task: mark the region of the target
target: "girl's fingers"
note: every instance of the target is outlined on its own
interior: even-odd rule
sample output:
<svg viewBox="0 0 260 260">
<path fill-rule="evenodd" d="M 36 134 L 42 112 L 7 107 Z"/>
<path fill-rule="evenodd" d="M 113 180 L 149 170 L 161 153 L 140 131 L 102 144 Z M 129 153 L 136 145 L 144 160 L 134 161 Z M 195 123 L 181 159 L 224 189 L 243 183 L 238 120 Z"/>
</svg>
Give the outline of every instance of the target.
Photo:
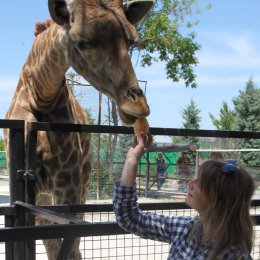
<svg viewBox="0 0 260 260">
<path fill-rule="evenodd" d="M 138 143 L 143 146 L 144 146 L 145 141 L 144 137 L 144 133 L 142 131 L 138 137 Z"/>
<path fill-rule="evenodd" d="M 134 139 L 132 145 L 133 148 L 137 146 L 138 142 L 138 140 L 137 136 L 134 136 Z"/>
<path fill-rule="evenodd" d="M 151 134 L 149 132 L 146 134 L 142 132 L 137 136 L 136 135 L 137 141 L 137 143 L 141 146 L 143 146 L 146 151 L 152 143 L 153 139 Z"/>
<path fill-rule="evenodd" d="M 143 134 L 143 140 L 144 146 L 144 150 L 147 151 L 152 143 L 153 139 L 151 134 L 148 132 L 147 134 Z"/>
<path fill-rule="evenodd" d="M 151 145 L 153 141 L 153 138 L 151 134 L 150 133 L 149 131 L 147 134 L 148 142 L 148 144 Z"/>
</svg>

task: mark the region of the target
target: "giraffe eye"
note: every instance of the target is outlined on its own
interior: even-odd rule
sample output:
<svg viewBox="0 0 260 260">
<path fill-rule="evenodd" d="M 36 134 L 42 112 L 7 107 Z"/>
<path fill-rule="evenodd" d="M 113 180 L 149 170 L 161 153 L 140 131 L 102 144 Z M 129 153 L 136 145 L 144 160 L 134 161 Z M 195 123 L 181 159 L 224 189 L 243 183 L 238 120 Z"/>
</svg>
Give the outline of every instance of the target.
<svg viewBox="0 0 260 260">
<path fill-rule="evenodd" d="M 85 41 L 81 41 L 83 40 L 75 42 L 75 45 L 78 49 L 83 51 L 84 50 L 91 48 L 91 44 L 89 42 Z"/>
<path fill-rule="evenodd" d="M 70 18 L 71 25 L 72 24 L 73 24 L 75 19 L 73 13 Z"/>
</svg>

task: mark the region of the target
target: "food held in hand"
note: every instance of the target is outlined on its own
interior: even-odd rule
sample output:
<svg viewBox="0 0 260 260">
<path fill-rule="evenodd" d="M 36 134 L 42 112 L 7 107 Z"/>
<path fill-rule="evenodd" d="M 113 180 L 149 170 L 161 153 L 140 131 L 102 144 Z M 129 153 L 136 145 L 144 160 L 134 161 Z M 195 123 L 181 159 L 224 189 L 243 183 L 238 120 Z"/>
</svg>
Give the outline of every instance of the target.
<svg viewBox="0 0 260 260">
<path fill-rule="evenodd" d="M 137 118 L 134 125 L 134 131 L 135 135 L 140 135 L 141 132 L 145 133 L 145 134 L 149 132 L 149 126 L 148 122 L 146 118 Z"/>
</svg>

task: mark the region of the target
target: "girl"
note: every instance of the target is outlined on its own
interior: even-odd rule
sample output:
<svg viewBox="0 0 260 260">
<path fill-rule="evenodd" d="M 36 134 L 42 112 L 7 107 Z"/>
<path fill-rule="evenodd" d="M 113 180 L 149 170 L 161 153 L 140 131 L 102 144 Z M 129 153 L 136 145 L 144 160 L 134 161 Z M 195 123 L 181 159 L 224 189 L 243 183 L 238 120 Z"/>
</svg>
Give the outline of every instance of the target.
<svg viewBox="0 0 260 260">
<path fill-rule="evenodd" d="M 135 140 L 132 146 L 127 153 L 121 179 L 115 183 L 113 203 L 116 216 L 119 225 L 127 231 L 146 239 L 151 239 L 169 243 L 171 245 L 168 260 L 251 260 L 250 252 L 252 248 L 253 230 L 253 225 L 249 213 L 250 202 L 255 188 L 253 179 L 246 170 L 238 166 L 220 161 L 213 160 L 209 160 L 202 164 L 199 170 L 198 177 L 192 180 L 188 183 L 189 192 L 185 200 L 186 204 L 198 212 L 198 216 L 194 217 L 189 216 L 173 217 L 159 215 L 148 212 L 142 212 L 138 206 L 135 183 L 138 163 L 142 155 L 148 149 L 152 142 L 152 138 L 149 133 L 146 135 L 141 133 Z"/>
</svg>

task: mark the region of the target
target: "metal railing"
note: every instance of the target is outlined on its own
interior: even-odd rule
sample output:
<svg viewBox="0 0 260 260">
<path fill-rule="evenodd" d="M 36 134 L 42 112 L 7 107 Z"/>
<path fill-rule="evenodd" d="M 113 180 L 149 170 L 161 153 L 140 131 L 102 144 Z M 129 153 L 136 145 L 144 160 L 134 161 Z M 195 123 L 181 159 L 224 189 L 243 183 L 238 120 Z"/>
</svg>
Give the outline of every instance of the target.
<svg viewBox="0 0 260 260">
<path fill-rule="evenodd" d="M 71 242 L 71 238 L 76 237 L 82 237 L 82 242 L 85 246 L 85 249 L 82 249 L 84 255 L 83 259 L 91 259 L 89 251 L 89 241 L 94 239 L 97 243 L 96 250 L 103 250 L 102 246 L 102 241 L 115 240 L 115 236 L 121 235 L 125 239 L 133 239 L 132 246 L 128 245 L 128 250 L 131 246 L 136 248 L 141 247 L 133 241 L 137 239 L 120 228 L 115 221 L 112 204 L 103 204 L 99 205 L 95 204 L 60 206 L 45 206 L 39 207 L 20 202 L 15 202 L 14 205 L 0 207 L 0 215 L 4 215 L 6 220 L 15 219 L 19 215 L 28 213 L 48 219 L 59 225 L 37 226 L 6 227 L 0 229 L 0 242 L 12 244 L 16 241 L 21 241 L 21 242 L 33 240 L 61 238 L 64 238 L 64 242 L 57 259 L 65 259 L 66 251 Z M 188 207 L 185 203 L 180 202 L 168 203 L 140 203 L 141 210 L 149 211 L 172 216 L 194 215 L 196 212 Z M 255 241 L 260 239 L 259 229 L 260 223 L 260 200 L 252 201 L 252 215 L 257 229 Z M 161 246 L 161 249 L 164 248 L 165 259 L 168 252 L 169 246 L 163 243 L 149 244 L 150 248 Z M 84 214 L 86 221 L 80 220 L 63 214 L 69 214 L 73 213 Z M 255 255 L 254 260 L 259 259 L 258 256 L 260 252 L 259 247 L 259 243 L 255 243 L 254 248 L 252 253 Z M 119 250 L 115 243 L 114 246 L 122 257 L 127 255 L 125 251 Z M 146 252 L 146 259 L 149 258 L 150 252 L 152 256 L 156 251 L 152 249 Z M 103 253 L 103 257 L 107 259 L 109 248 Z M 16 258 L 11 258 L 9 254 L 6 259 L 10 260 Z M 140 259 L 145 259 L 143 254 Z M 21 254 L 19 259 L 22 259 Z"/>
<path fill-rule="evenodd" d="M 0 207 L 0 215 L 4 215 L 5 219 L 5 227 L 0 230 L 0 242 L 5 242 L 5 251 L 6 259 L 23 260 L 34 260 L 36 255 L 35 244 L 35 240 L 40 239 L 63 238 L 63 240 L 57 260 L 61 259 L 65 260 L 76 237 L 100 236 L 125 234 L 126 232 L 119 228 L 115 222 L 107 221 L 103 221 L 99 223 L 95 223 L 83 221 L 64 215 L 63 213 L 86 213 L 104 210 L 104 207 L 108 207 L 107 211 L 112 212 L 111 205 L 102 206 L 86 205 L 40 207 L 34 206 L 35 202 L 35 180 L 34 180 L 36 156 L 37 132 L 42 131 L 79 132 L 104 133 L 133 134 L 133 127 L 118 127 L 87 125 L 47 123 L 27 123 L 25 128 L 25 122 L 17 120 L 0 120 L 0 128 L 9 128 L 9 143 L 8 147 L 10 154 L 10 206 Z M 215 137 L 260 139 L 260 132 L 255 132 L 221 131 L 207 130 L 170 129 L 161 128 L 150 128 L 151 135 L 165 135 Z M 178 212 L 178 210 L 189 210 L 185 204 L 173 203 L 160 203 L 158 206 L 153 203 L 141 206 L 146 210 L 164 210 Z M 34 227 L 35 216 L 39 216 L 60 224 L 58 225 L 40 226 Z M 256 212 L 252 217 L 254 218 L 256 225 L 260 225 L 260 218 L 257 211 L 260 205 L 259 201 L 252 202 Z M 149 164 L 146 173 L 146 189 L 149 189 Z M 26 132 L 26 148 L 24 144 Z"/>
</svg>

